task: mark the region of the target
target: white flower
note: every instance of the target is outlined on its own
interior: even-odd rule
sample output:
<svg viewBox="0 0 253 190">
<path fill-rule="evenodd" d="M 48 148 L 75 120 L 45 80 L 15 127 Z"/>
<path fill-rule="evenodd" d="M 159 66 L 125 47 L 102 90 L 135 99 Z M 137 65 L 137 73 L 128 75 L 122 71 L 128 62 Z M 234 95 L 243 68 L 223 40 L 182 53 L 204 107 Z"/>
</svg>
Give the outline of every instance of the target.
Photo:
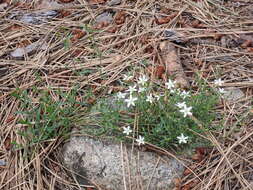
<svg viewBox="0 0 253 190">
<path fill-rule="evenodd" d="M 153 96 L 157 99 L 155 100 L 160 100 L 161 96 L 156 94 Z"/>
<path fill-rule="evenodd" d="M 125 102 L 127 103 L 127 107 L 128 107 L 132 106 L 130 105 L 135 106 L 135 101 L 138 99 L 136 97 L 132 97 L 132 95 L 130 95 L 129 99 L 126 99 Z"/>
<path fill-rule="evenodd" d="M 217 86 L 223 86 L 221 85 L 225 82 L 223 81 L 219 78 L 219 79 L 214 80 L 214 84 Z"/>
<path fill-rule="evenodd" d="M 140 138 L 136 139 L 136 141 L 140 147 L 141 144 L 145 144 L 144 139 L 145 138 L 139 135 L 139 137 Z"/>
<path fill-rule="evenodd" d="M 183 135 L 183 134 L 182 132 L 180 137 L 179 135 L 177 138 L 179 140 L 179 144 L 183 143 L 187 143 L 187 140 L 189 137 Z"/>
<path fill-rule="evenodd" d="M 177 103 L 176 105 L 177 107 L 182 108 L 186 107 L 186 103 L 184 102 L 180 103 Z"/>
<path fill-rule="evenodd" d="M 147 89 L 144 87 L 139 87 L 138 92 L 141 93 L 145 91 Z"/>
<path fill-rule="evenodd" d="M 227 92 L 222 88 L 218 88 L 219 93 L 221 94 L 225 94 Z"/>
<path fill-rule="evenodd" d="M 131 85 L 127 91 L 130 92 L 130 96 L 133 92 L 138 91 L 136 89 L 136 85 L 132 86 Z"/>
<path fill-rule="evenodd" d="M 190 112 L 192 108 L 193 107 L 189 107 L 185 106 L 183 107 L 181 107 L 183 108 L 179 111 L 184 114 L 184 117 L 188 116 L 186 115 L 190 116 L 193 114 Z"/>
<path fill-rule="evenodd" d="M 126 75 L 124 73 L 123 78 L 123 80 L 126 81 L 128 81 L 132 79 L 133 77 L 134 76 Z"/>
<path fill-rule="evenodd" d="M 154 99 L 151 93 L 149 96 L 148 94 L 146 101 L 152 103 L 153 103 Z"/>
<path fill-rule="evenodd" d="M 171 89 L 170 92 L 173 93 L 177 93 L 178 92 L 177 89 Z"/>
<path fill-rule="evenodd" d="M 144 75 L 143 75 L 140 77 L 139 78 L 138 84 L 141 84 L 143 87 L 145 84 L 148 80 L 148 78 Z"/>
<path fill-rule="evenodd" d="M 167 87 L 167 89 L 171 89 L 175 87 L 175 84 L 172 80 L 168 79 L 170 80 L 166 83 L 165 84 Z"/>
<path fill-rule="evenodd" d="M 123 132 L 124 134 L 129 135 L 132 131 L 130 128 L 130 126 L 126 127 L 123 127 L 124 131 Z"/>
<path fill-rule="evenodd" d="M 126 93 L 122 93 L 120 91 L 117 95 L 118 99 L 124 99 L 126 97 Z"/>
<path fill-rule="evenodd" d="M 184 99 L 190 96 L 189 92 L 186 92 L 184 89 L 183 93 L 182 91 L 180 95 L 182 96 L 183 100 Z"/>
</svg>

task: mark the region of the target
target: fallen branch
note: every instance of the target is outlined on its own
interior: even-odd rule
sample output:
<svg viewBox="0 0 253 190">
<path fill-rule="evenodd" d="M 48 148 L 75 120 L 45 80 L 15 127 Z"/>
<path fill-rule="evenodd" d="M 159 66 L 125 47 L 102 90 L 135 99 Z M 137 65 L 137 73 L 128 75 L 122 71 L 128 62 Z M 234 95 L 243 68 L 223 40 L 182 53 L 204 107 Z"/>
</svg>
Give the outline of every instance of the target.
<svg viewBox="0 0 253 190">
<path fill-rule="evenodd" d="M 182 66 L 179 58 L 177 54 L 175 46 L 174 47 L 173 43 L 166 41 L 160 43 L 161 57 L 164 64 L 165 64 L 166 72 L 169 76 L 173 76 L 174 79 L 178 87 L 183 88 L 189 88 L 189 84 L 188 80 L 187 80 Z"/>
</svg>

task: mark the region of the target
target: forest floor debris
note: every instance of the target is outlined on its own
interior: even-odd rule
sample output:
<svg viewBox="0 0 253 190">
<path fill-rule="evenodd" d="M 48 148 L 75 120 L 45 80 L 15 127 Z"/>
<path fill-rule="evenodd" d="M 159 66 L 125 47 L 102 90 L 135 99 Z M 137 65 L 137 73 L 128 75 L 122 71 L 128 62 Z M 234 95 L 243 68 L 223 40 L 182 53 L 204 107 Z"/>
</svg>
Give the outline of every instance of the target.
<svg viewBox="0 0 253 190">
<path fill-rule="evenodd" d="M 68 170 L 63 166 L 60 158 L 62 145 L 66 139 L 67 135 L 30 146 L 19 146 L 31 143 L 21 133 L 30 126 L 23 122 L 19 113 L 26 111 L 26 104 L 21 104 L 22 99 L 17 99 L 17 91 L 27 92 L 25 95 L 36 108 L 40 100 L 46 101 L 35 90 L 44 90 L 44 95 L 51 100 L 65 99 L 67 94 L 71 94 L 74 85 L 78 90 L 73 108 L 80 106 L 78 102 L 87 97 L 87 104 L 82 107 L 92 104 L 101 97 L 124 90 L 120 81 L 124 75 L 131 73 L 138 77 L 141 72 L 151 73 L 153 82 L 158 84 L 172 77 L 175 70 L 179 72 L 182 86 L 188 86 L 198 93 L 196 77 L 205 81 L 212 89 L 214 80 L 220 78 L 225 82 L 222 86 L 225 91 L 227 87 L 237 88 L 241 91 L 235 101 L 241 103 L 237 107 L 234 102 L 222 98 L 216 108 L 217 122 L 223 121 L 223 128 L 218 128 L 216 133 L 211 133 L 206 137 L 214 146 L 211 150 L 204 148 L 197 149 L 192 158 L 181 158 L 188 164 L 183 177 L 175 180 L 176 189 L 252 189 L 252 141 L 253 111 L 252 107 L 253 81 L 252 65 L 253 55 L 253 4 L 251 0 L 240 1 L 236 0 L 225 1 L 211 0 L 200 1 L 190 0 L 153 1 L 87 0 L 45 0 L 39 1 L 27 0 L 21 1 L 1 0 L 0 5 L 0 125 L 0 160 L 4 160 L 5 166 L 0 166 L 0 189 L 77 189 L 86 188 L 91 190 L 92 186 L 80 187 Z M 173 63 L 178 62 L 178 69 L 170 70 L 168 65 L 170 57 L 161 55 L 159 43 L 171 43 L 174 59 Z M 97 16 L 109 12 L 113 19 L 105 24 L 96 25 Z M 40 45 L 47 44 L 46 48 L 33 47 L 37 41 L 42 41 Z M 61 97 L 58 93 L 59 89 L 65 93 Z M 38 116 L 47 114 L 42 110 Z M 159 152 L 164 155 L 170 155 L 166 152 Z"/>
</svg>

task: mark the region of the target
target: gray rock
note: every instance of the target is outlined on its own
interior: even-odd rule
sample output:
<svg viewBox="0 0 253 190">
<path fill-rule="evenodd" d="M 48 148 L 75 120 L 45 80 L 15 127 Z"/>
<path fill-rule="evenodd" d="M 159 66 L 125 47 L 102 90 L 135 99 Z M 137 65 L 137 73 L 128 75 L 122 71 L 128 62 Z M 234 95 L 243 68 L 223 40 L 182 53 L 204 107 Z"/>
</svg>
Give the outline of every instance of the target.
<svg viewBox="0 0 253 190">
<path fill-rule="evenodd" d="M 22 48 L 18 48 L 9 54 L 13 57 L 16 58 L 21 58 L 25 56 L 23 55 L 30 54 L 36 50 L 40 50 L 38 49 L 45 50 L 47 48 L 46 45 L 47 44 L 43 44 L 40 42 L 35 42 L 27 46 Z"/>
<path fill-rule="evenodd" d="M 96 17 L 96 23 L 102 23 L 103 22 L 110 23 L 114 20 L 113 19 L 112 15 L 108 12 L 105 12 L 101 14 Z"/>
<path fill-rule="evenodd" d="M 242 90 L 238 89 L 240 88 L 230 87 L 232 88 L 225 88 L 224 91 L 225 89 L 224 97 L 227 101 L 231 102 L 235 102 L 239 100 L 245 96 Z"/>
<path fill-rule="evenodd" d="M 167 30 L 164 30 L 163 36 L 167 39 L 165 40 L 169 40 L 169 41 L 181 44 L 182 43 L 186 43 L 187 41 L 187 40 L 184 34 L 170 29 L 165 29 Z"/>
<path fill-rule="evenodd" d="M 53 10 L 48 10 L 50 11 L 40 11 L 29 13 L 23 13 L 21 12 L 13 14 L 8 18 L 16 20 L 23 22 L 27 24 L 32 24 L 37 25 L 48 22 L 51 19 L 57 16 L 58 14 L 58 12 Z"/>
<path fill-rule="evenodd" d="M 155 153 L 146 151 L 144 152 L 130 146 L 123 145 L 122 148 L 119 143 L 115 143 L 111 141 L 103 141 L 97 140 L 87 137 L 72 137 L 69 142 L 65 144 L 63 154 L 63 160 L 67 167 L 71 169 L 76 173 L 77 173 L 76 178 L 79 183 L 83 185 L 87 184 L 91 181 L 96 183 L 102 188 L 109 190 L 120 190 L 125 188 L 128 189 L 138 189 L 142 186 L 142 189 L 159 190 L 172 189 L 172 181 L 174 177 L 178 177 L 182 173 L 183 167 L 177 160 L 163 156 L 161 157 Z"/>
<path fill-rule="evenodd" d="M 0 160 L 0 166 L 5 166 L 6 164 L 5 160 L 1 159 Z"/>
<path fill-rule="evenodd" d="M 172 188 L 172 181 L 174 177 L 179 177 L 182 173 L 184 167 L 175 159 L 164 156 L 160 156 L 154 152 L 142 151 L 128 143 L 124 143 L 121 148 L 121 144 L 108 139 L 114 139 L 117 134 L 112 131 L 106 134 L 108 140 L 100 140 L 84 136 L 82 137 L 71 137 L 69 142 L 64 145 L 63 154 L 63 160 L 66 166 L 78 174 L 76 178 L 79 183 L 83 185 L 93 182 L 99 185 L 102 189 L 111 190 L 131 189 L 139 189 L 142 185 L 142 189 L 159 190 L 167 190 Z M 99 120 L 100 116 L 100 110 L 107 109 L 112 110 L 123 111 L 128 109 L 125 103 L 119 105 L 118 98 L 114 96 L 110 96 L 110 97 L 100 101 L 95 105 L 92 108 L 90 112 L 89 120 Z M 86 133 L 86 128 L 96 130 L 97 126 L 93 126 L 86 124 L 81 127 Z M 78 176 L 80 175 L 85 177 Z"/>
<path fill-rule="evenodd" d="M 121 0 L 112 0 L 108 2 L 107 5 L 109 6 L 113 6 L 121 4 Z"/>
</svg>

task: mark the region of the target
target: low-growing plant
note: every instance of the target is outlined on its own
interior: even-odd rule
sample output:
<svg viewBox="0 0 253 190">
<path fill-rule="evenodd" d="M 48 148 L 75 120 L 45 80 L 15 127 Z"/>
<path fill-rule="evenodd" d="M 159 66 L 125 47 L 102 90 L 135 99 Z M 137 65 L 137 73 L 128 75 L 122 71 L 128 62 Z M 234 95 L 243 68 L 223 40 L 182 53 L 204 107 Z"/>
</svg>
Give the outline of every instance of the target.
<svg viewBox="0 0 253 190">
<path fill-rule="evenodd" d="M 170 79 L 165 85 L 159 85 L 151 82 L 146 76 L 142 75 L 135 84 L 127 82 L 126 83 L 129 89 L 124 92 L 120 92 L 114 97 L 103 100 L 96 109 L 97 114 L 94 118 L 94 127 L 83 128 L 88 132 L 98 135 L 100 135 L 119 138 L 121 140 L 134 138 L 139 145 L 147 142 L 163 148 L 168 148 L 181 145 L 196 145 L 204 142 L 202 137 L 208 131 L 212 129 L 212 122 L 216 116 L 214 111 L 214 107 L 217 103 L 219 94 L 214 90 L 203 83 L 204 82 L 199 83 L 199 87 L 197 92 L 190 90 L 187 91 L 176 88 L 176 83 Z M 126 76 L 123 77 L 127 81 L 133 80 L 133 76 Z"/>
<path fill-rule="evenodd" d="M 38 97 L 34 100 L 28 93 L 27 90 L 18 90 L 12 94 L 15 97 L 20 100 L 20 111 L 17 112 L 21 119 L 17 123 L 22 124 L 23 128 L 18 131 L 18 134 L 22 136 L 26 139 L 27 144 L 21 146 L 29 146 L 49 140 L 56 138 L 61 137 L 68 135 L 71 130 L 73 126 L 73 122 L 76 118 L 76 114 L 85 108 L 86 104 L 82 101 L 77 100 L 78 95 L 76 89 L 72 90 L 68 92 L 64 92 L 59 90 L 55 92 L 55 96 L 54 98 L 50 95 L 49 91 L 42 90 L 38 90 L 33 88 L 33 95 Z"/>
</svg>

